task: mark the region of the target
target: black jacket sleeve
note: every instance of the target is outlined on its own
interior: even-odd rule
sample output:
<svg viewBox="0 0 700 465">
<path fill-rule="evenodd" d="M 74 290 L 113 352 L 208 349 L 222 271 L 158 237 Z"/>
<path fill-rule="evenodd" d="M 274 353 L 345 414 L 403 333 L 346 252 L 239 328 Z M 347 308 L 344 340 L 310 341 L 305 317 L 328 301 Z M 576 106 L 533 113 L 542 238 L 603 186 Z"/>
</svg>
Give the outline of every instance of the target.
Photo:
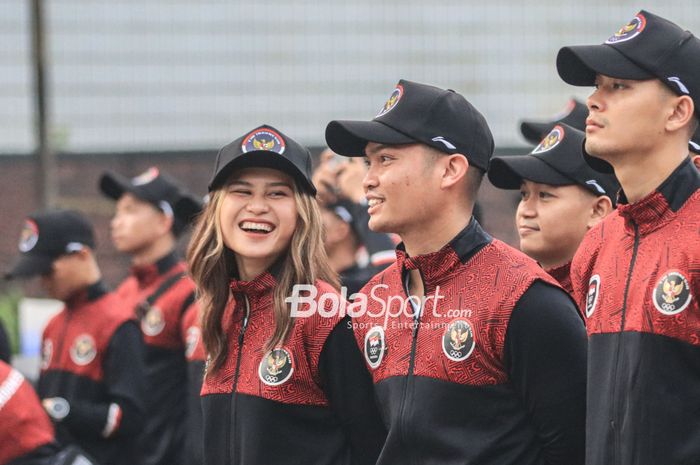
<svg viewBox="0 0 700 465">
<path fill-rule="evenodd" d="M 545 460 L 548 465 L 575 465 L 584 463 L 585 443 L 585 410 L 586 388 L 587 338 L 584 327 L 573 302 L 565 292 L 538 280 L 526 291 L 514 308 L 506 335 L 504 353 L 510 376 L 516 390 L 520 395 L 535 424 L 543 447 Z"/>
<path fill-rule="evenodd" d="M 350 318 L 346 317 L 334 328 L 325 343 L 319 361 L 319 370 L 324 390 L 332 408 L 338 417 L 346 432 L 351 449 L 352 465 L 375 465 L 386 439 L 386 430 L 382 422 L 375 398 L 372 380 L 355 340 Z"/>
<path fill-rule="evenodd" d="M 144 405 L 144 363 L 145 355 L 142 335 L 135 321 L 127 321 L 118 328 L 110 341 L 104 363 L 105 382 L 109 400 L 103 403 L 97 403 L 71 400 L 69 413 L 63 421 L 66 427 L 74 431 L 80 431 L 81 436 L 90 435 L 97 437 L 116 436 L 135 436 L 142 428 Z M 115 409 L 114 405 L 118 406 L 120 412 L 116 427 L 110 428 L 115 421 Z"/>
<path fill-rule="evenodd" d="M 10 347 L 9 338 L 1 321 L 0 322 L 0 359 L 8 364 L 10 364 L 11 355 L 11 351 Z"/>
</svg>

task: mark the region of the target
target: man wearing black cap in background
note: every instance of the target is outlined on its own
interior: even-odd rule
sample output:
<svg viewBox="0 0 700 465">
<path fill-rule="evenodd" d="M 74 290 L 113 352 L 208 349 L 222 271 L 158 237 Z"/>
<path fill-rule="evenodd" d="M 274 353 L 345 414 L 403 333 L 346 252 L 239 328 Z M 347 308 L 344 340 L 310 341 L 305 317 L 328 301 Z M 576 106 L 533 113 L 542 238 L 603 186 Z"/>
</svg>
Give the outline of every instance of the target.
<svg viewBox="0 0 700 465">
<path fill-rule="evenodd" d="M 519 189 L 521 197 L 516 213 L 515 220 L 520 240 L 520 249 L 535 260 L 571 294 L 570 267 L 571 261 L 586 232 L 612 211 L 619 185 L 613 175 L 600 173 L 589 167 L 582 156 L 584 133 L 564 124 L 558 124 L 550 132 L 530 154 L 522 156 L 496 157 L 491 161 L 488 176 L 494 186 L 504 189 Z"/>
<path fill-rule="evenodd" d="M 389 434 L 378 463 L 382 465 L 414 463 L 448 465 L 470 463 L 482 465 L 583 464 L 583 442 L 585 386 L 585 330 L 569 296 L 534 261 L 487 234 L 472 217 L 472 208 L 495 145 L 484 117 L 459 94 L 430 86 L 401 80 L 374 121 L 331 121 L 326 130 L 326 141 L 334 152 L 349 156 L 365 155 L 369 168 L 363 182 L 368 201 L 371 230 L 398 233 L 403 241 L 397 248 L 397 261 L 370 281 L 353 304 L 355 334 L 370 369 Z"/>
<path fill-rule="evenodd" d="M 317 197 L 322 210 L 322 217 L 325 229 L 324 244 L 330 266 L 338 274 L 342 286 L 346 287 L 348 298 L 358 291 L 376 274 L 395 260 L 395 243 L 389 234 L 372 231 L 368 226 L 369 219 L 362 181 L 367 169 L 361 159 L 343 157 L 334 153 L 329 148 L 320 154 L 320 162 L 313 174 L 313 181 L 318 190 Z"/>
<path fill-rule="evenodd" d="M 146 346 L 146 370 L 147 400 L 146 420 L 141 437 L 142 455 L 138 463 L 144 465 L 176 465 L 184 462 L 187 430 L 187 365 L 185 357 L 186 337 L 183 333 L 182 318 L 190 307 L 196 305 L 194 283 L 186 275 L 186 267 L 175 252 L 176 239 L 201 207 L 197 199 L 183 191 L 174 180 L 156 168 L 151 168 L 139 176 L 129 179 L 114 173 L 105 173 L 100 180 L 100 188 L 103 194 L 117 201 L 115 214 L 111 222 L 112 241 L 118 250 L 131 256 L 132 260 L 131 272 L 116 291 L 122 306 L 129 314 L 139 319 Z"/>
<path fill-rule="evenodd" d="M 126 315 L 117 296 L 106 289 L 93 251 L 95 245 L 92 227 L 82 215 L 73 211 L 59 210 L 31 215 L 26 219 L 19 243 L 20 259 L 6 277 L 15 278 L 41 277 L 41 283 L 51 298 L 65 302 L 65 307 L 50 320 L 43 333 L 41 370 L 37 389 L 43 405 L 56 426 L 58 440 L 67 443 L 75 442 L 105 465 L 136 463 L 137 437 L 142 428 L 145 388 L 142 380 L 144 351 L 142 338 L 134 319 Z"/>
<path fill-rule="evenodd" d="M 588 115 L 588 110 L 585 104 L 573 98 L 571 98 L 561 113 L 553 117 L 551 121 L 546 122 L 542 122 L 531 120 L 522 120 L 520 127 L 521 133 L 526 140 L 534 145 L 538 145 L 546 135 L 547 136 L 556 125 L 561 124 L 569 126 L 581 131 L 585 131 L 585 122 Z"/>
<path fill-rule="evenodd" d="M 688 155 L 688 142 L 697 126 L 700 98 L 700 41 L 689 32 L 652 13 L 643 10 L 602 45 L 564 47 L 558 52 L 557 67 L 561 78 L 570 84 L 596 87 L 587 102 L 590 112 L 586 128 L 585 152 L 588 161 L 596 170 L 613 170 L 622 187 L 617 209 L 587 234 L 572 264 L 572 281 L 576 297 L 587 317 L 588 342 L 587 465 L 675 465 L 700 463 L 700 309 L 696 298 L 700 293 L 700 242 L 697 235 L 700 222 L 700 175 Z"/>
</svg>

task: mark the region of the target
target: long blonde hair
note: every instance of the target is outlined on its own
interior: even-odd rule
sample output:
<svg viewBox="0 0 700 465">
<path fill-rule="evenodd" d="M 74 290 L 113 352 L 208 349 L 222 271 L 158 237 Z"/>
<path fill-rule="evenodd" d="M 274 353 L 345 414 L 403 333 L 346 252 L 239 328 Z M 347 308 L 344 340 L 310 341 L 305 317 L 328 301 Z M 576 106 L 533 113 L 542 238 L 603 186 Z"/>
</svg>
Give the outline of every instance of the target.
<svg viewBox="0 0 700 465">
<path fill-rule="evenodd" d="M 222 368 L 228 354 L 227 338 L 222 323 L 222 318 L 230 297 L 230 279 L 237 274 L 234 252 L 225 246 L 220 221 L 220 213 L 227 185 L 210 194 L 210 200 L 197 222 L 187 252 L 187 259 L 192 277 L 197 286 L 202 316 L 202 338 L 209 356 L 207 374 Z M 280 258 L 281 270 L 276 278 L 277 284 L 273 292 L 275 331 L 264 347 L 266 351 L 274 348 L 286 340 L 294 323 L 290 307 L 284 300 L 291 295 L 294 284 L 313 284 L 319 279 L 338 287 L 337 275 L 330 268 L 323 244 L 323 226 L 320 211 L 316 199 L 295 185 L 294 196 L 297 209 L 297 224 L 286 252 Z"/>
</svg>

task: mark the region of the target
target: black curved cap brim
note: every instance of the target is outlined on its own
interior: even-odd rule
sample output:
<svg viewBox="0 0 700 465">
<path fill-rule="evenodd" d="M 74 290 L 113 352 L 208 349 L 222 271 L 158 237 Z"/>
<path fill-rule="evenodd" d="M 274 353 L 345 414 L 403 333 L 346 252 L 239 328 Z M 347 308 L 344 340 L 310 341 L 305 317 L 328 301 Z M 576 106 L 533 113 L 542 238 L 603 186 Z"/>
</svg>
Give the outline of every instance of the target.
<svg viewBox="0 0 700 465">
<path fill-rule="evenodd" d="M 577 86 L 591 86 L 595 84 L 596 75 L 600 74 L 614 78 L 636 80 L 644 80 L 656 78 L 656 76 L 638 66 L 624 55 L 611 46 L 604 44 L 600 45 L 572 46 L 562 48 L 557 55 L 556 64 L 559 75 L 567 83 Z"/>
<path fill-rule="evenodd" d="M 222 167 L 210 183 L 209 188 L 210 192 L 219 188 L 224 184 L 233 172 L 241 169 L 256 167 L 274 169 L 285 173 L 291 176 L 297 183 L 300 187 L 313 196 L 316 196 L 316 188 L 297 167 L 287 158 L 275 152 L 262 151 L 253 151 L 240 155 Z"/>
<path fill-rule="evenodd" d="M 551 122 L 547 123 L 528 121 L 522 121 L 520 128 L 522 134 L 525 139 L 535 145 L 539 144 L 545 135 L 546 136 L 556 124 L 556 122 Z"/>
<path fill-rule="evenodd" d="M 108 172 L 102 175 L 99 185 L 101 192 L 108 197 L 114 200 L 119 200 L 126 191 L 137 195 L 131 188 L 131 184 L 127 178 L 117 174 Z"/>
<path fill-rule="evenodd" d="M 559 172 L 543 161 L 536 157 L 531 155 L 526 155 L 522 156 L 498 157 L 492 158 L 488 173 L 489 181 L 496 187 L 503 189 L 519 189 L 523 180 L 527 180 L 533 182 L 557 186 L 578 184 L 577 182 Z"/>
<path fill-rule="evenodd" d="M 52 271 L 52 267 L 53 259 L 44 255 L 23 254 L 11 270 L 4 275 L 5 279 L 8 280 L 18 278 L 28 278 L 48 273 Z"/>
<path fill-rule="evenodd" d="M 365 148 L 368 142 L 373 142 L 381 144 L 398 145 L 416 143 L 416 140 L 378 121 L 331 121 L 327 126 L 325 134 L 327 144 L 331 150 L 338 154 L 350 157 L 356 157 L 365 156 Z"/>
</svg>

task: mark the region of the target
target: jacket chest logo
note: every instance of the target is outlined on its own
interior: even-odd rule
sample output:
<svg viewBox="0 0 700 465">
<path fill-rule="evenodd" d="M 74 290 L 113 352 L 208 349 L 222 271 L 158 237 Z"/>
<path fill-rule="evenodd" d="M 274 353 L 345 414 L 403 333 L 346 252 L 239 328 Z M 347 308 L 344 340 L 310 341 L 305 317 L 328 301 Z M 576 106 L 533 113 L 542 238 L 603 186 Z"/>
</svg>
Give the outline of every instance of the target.
<svg viewBox="0 0 700 465">
<path fill-rule="evenodd" d="M 53 342 L 49 339 L 45 339 L 42 346 L 40 367 L 43 371 L 49 368 L 52 359 L 53 353 Z"/>
<path fill-rule="evenodd" d="M 186 334 L 186 340 L 185 338 L 186 345 L 185 355 L 188 359 L 193 355 L 198 343 L 199 343 L 201 333 L 200 329 L 196 326 L 192 326 L 187 329 Z"/>
<path fill-rule="evenodd" d="M 87 365 L 95 359 L 97 352 L 96 344 L 94 338 L 88 334 L 82 334 L 76 337 L 69 351 L 71 359 L 76 365 L 81 366 Z"/>
<path fill-rule="evenodd" d="M 445 355 L 448 359 L 455 361 L 462 361 L 467 359 L 472 353 L 475 346 L 475 340 L 472 326 L 467 320 L 453 320 L 447 327 L 442 338 L 442 348 Z"/>
<path fill-rule="evenodd" d="M 590 318 L 593 313 L 594 312 L 598 302 L 601 280 L 600 276 L 597 274 L 591 277 L 589 281 L 588 290 L 586 298 L 586 305 L 585 312 L 586 318 Z"/>
<path fill-rule="evenodd" d="M 156 336 L 162 332 L 166 324 L 163 312 L 157 307 L 150 307 L 141 320 L 141 328 L 144 334 L 151 337 Z"/>
<path fill-rule="evenodd" d="M 376 369 L 381 363 L 386 352 L 386 339 L 384 330 L 382 326 L 375 326 L 366 333 L 364 341 L 364 355 L 368 364 L 372 369 Z"/>
<path fill-rule="evenodd" d="M 260 380 L 265 384 L 269 386 L 278 386 L 286 382 L 291 376 L 294 370 L 292 357 L 289 351 L 285 348 L 277 348 L 267 353 L 261 360 L 258 371 Z"/>
<path fill-rule="evenodd" d="M 653 301 L 654 305 L 658 311 L 665 315 L 674 315 L 679 313 L 686 309 L 692 298 L 688 281 L 684 275 L 677 271 L 667 271 L 657 283 L 653 292 Z"/>
</svg>

